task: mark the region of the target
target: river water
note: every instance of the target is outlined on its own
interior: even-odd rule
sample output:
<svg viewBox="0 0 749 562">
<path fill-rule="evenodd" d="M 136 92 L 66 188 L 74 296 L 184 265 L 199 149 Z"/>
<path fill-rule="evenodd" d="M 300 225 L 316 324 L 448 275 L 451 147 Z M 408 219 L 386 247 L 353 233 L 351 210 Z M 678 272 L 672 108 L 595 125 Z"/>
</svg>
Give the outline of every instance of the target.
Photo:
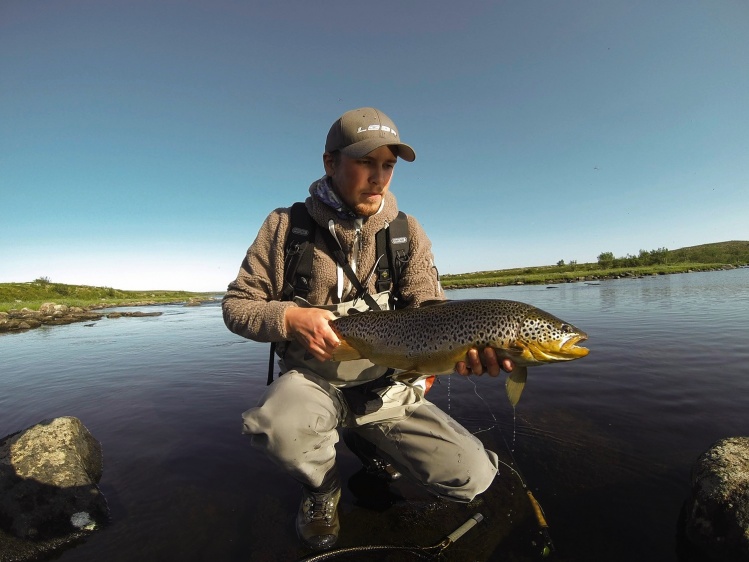
<svg viewBox="0 0 749 562">
<path fill-rule="evenodd" d="M 503 298 L 531 303 L 587 331 L 591 355 L 575 362 L 531 368 L 525 393 L 514 411 L 506 400 L 500 378 L 444 376 L 428 396 L 517 466 L 545 512 L 558 560 L 676 560 L 676 533 L 679 510 L 689 491 L 689 473 L 695 458 L 719 438 L 749 433 L 749 268 L 737 270 L 546 286 L 522 286 L 450 291 L 449 298 Z M 255 403 L 265 387 L 268 347 L 232 335 L 224 325 L 218 304 L 199 307 L 160 306 L 162 317 L 104 319 L 92 325 L 76 324 L 0 336 L 0 437 L 52 417 L 68 415 L 79 417 L 103 446 L 104 474 L 100 486 L 111 508 L 111 524 L 57 557 L 60 561 L 200 560 L 295 560 L 304 555 L 293 532 L 293 520 L 300 496 L 299 488 L 255 451 L 240 433 L 240 413 Z M 488 551 L 470 550 L 489 529 L 480 525 L 453 547 L 452 560 L 536 560 L 536 549 L 522 529 Z M 360 509 L 347 487 L 342 500 L 342 544 L 346 544 L 347 519 L 365 526 L 372 544 L 393 544 L 388 509 Z M 341 443 L 339 451 L 344 478 L 356 472 L 358 464 Z M 507 517 L 512 527 L 512 508 L 490 504 L 491 497 L 482 509 Z M 518 477 L 504 467 L 495 482 L 498 487 Z M 408 532 L 416 544 L 427 544 L 416 522 Z"/>
</svg>

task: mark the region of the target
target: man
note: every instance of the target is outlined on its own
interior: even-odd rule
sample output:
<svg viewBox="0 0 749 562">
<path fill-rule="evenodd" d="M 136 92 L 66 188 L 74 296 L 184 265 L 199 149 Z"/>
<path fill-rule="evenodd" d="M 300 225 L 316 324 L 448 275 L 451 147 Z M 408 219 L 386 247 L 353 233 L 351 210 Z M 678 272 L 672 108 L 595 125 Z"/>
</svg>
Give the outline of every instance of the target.
<svg viewBox="0 0 749 562">
<path fill-rule="evenodd" d="M 277 342 L 282 376 L 270 385 L 258 405 L 243 414 L 243 432 L 252 437 L 252 442 L 303 486 L 303 496 L 296 520 L 297 533 L 308 547 L 318 550 L 329 548 L 336 542 L 340 528 L 337 511 L 341 491 L 335 452 L 339 426 L 347 431 L 347 442 L 371 471 L 390 481 L 405 472 L 438 496 L 466 503 L 489 486 L 497 471 L 497 456 L 483 448 L 481 442 L 426 399 L 424 380 L 394 383 L 386 370 L 365 361 L 331 362 L 332 353 L 340 342 L 328 322 L 339 316 L 371 308 L 357 292 L 354 274 L 380 307 L 386 309 L 393 303 L 390 293 L 376 294 L 372 273 L 378 260 L 375 241 L 376 233 L 394 221 L 398 214 L 397 203 L 389 188 L 397 159 L 414 162 L 416 152 L 402 141 L 394 123 L 382 112 L 370 107 L 345 112 L 329 130 L 323 156 L 325 176 L 311 184 L 305 206 L 316 225 L 312 275 L 307 299 L 283 300 L 286 243 L 290 228 L 290 208 L 276 209 L 267 217 L 223 300 L 224 323 L 235 333 L 257 341 Z M 444 298 L 431 252 L 431 244 L 419 223 L 408 215 L 409 253 L 397 287 L 402 304 L 415 307 L 426 301 Z M 480 356 L 474 348 L 455 368 L 461 374 L 500 374 L 500 365 L 491 349 Z M 349 263 L 337 263 L 334 252 L 341 249 Z M 502 362 L 506 371 L 513 367 L 509 361 Z"/>
</svg>

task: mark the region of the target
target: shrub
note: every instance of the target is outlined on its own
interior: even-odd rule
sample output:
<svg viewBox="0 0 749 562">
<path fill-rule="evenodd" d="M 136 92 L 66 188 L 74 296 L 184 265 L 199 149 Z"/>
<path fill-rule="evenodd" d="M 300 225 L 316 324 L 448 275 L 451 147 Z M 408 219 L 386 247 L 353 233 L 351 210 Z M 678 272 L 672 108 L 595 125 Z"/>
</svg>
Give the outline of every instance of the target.
<svg viewBox="0 0 749 562">
<path fill-rule="evenodd" d="M 53 291 L 58 294 L 62 296 L 68 296 L 70 293 L 70 287 L 67 285 L 58 283 L 53 286 Z"/>
</svg>

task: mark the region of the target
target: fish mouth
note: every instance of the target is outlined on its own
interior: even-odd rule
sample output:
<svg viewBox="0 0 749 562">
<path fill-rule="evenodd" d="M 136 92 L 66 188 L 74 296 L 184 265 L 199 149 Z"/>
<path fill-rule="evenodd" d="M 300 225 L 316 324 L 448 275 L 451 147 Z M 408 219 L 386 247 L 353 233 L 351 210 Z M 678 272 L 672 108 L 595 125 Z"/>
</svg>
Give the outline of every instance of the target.
<svg viewBox="0 0 749 562">
<path fill-rule="evenodd" d="M 589 349 L 584 347 L 578 346 L 579 343 L 584 342 L 588 339 L 586 334 L 578 334 L 568 339 L 560 346 L 559 351 L 561 354 L 575 358 L 583 357 L 589 354 Z"/>
<path fill-rule="evenodd" d="M 589 349 L 576 345 L 588 339 L 585 334 L 574 334 L 563 341 L 549 342 L 544 343 L 536 342 L 525 342 L 524 346 L 534 360 L 540 363 L 574 360 L 588 355 Z"/>
</svg>

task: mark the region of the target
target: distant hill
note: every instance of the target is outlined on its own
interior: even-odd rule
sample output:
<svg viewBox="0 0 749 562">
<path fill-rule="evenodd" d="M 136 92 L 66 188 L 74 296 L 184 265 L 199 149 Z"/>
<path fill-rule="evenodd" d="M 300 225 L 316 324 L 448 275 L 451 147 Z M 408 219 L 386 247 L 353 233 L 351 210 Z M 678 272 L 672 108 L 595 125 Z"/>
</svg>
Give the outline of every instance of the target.
<svg viewBox="0 0 749 562">
<path fill-rule="evenodd" d="M 749 241 L 727 241 L 669 250 L 665 248 L 650 251 L 640 250 L 639 255 L 629 255 L 622 257 L 616 257 L 610 252 L 602 252 L 596 263 L 560 262 L 554 265 L 442 275 L 441 280 L 444 288 L 499 286 L 509 284 L 529 284 L 552 283 L 595 280 L 648 275 L 657 275 L 695 271 L 707 271 L 749 265 Z"/>
<path fill-rule="evenodd" d="M 30 282 L 18 283 L 0 283 L 0 313 L 15 309 L 29 308 L 37 311 L 42 303 L 48 302 L 89 309 L 116 306 L 142 305 L 160 303 L 209 301 L 212 294 L 181 291 L 166 291 L 162 290 L 146 291 L 128 291 L 115 289 L 108 287 L 99 287 L 53 283 L 46 276 Z"/>
<path fill-rule="evenodd" d="M 668 255 L 668 263 L 688 262 L 699 263 L 719 263 L 736 265 L 749 263 L 749 241 L 727 241 L 700 245 L 682 248 L 675 250 L 669 250 Z"/>
</svg>

